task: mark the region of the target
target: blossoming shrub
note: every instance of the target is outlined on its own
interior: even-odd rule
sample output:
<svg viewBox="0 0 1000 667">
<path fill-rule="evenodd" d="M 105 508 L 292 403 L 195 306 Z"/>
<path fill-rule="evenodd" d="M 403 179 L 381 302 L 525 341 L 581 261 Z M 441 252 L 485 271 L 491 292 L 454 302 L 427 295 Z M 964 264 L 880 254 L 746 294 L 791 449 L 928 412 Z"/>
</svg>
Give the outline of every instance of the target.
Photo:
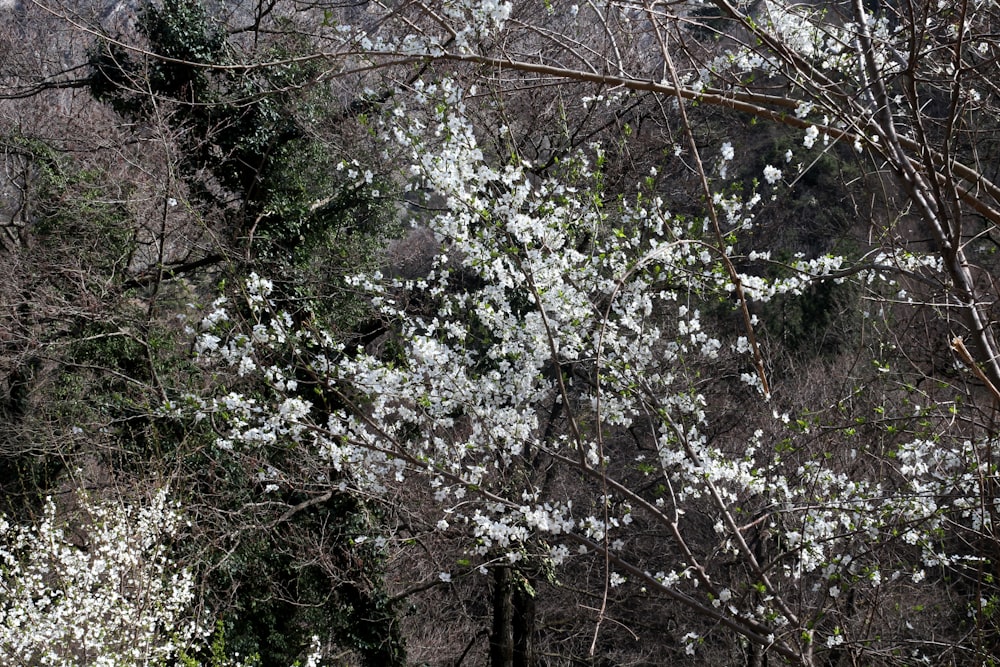
<svg viewBox="0 0 1000 667">
<path fill-rule="evenodd" d="M 166 663 L 205 634 L 193 609 L 196 591 L 191 571 L 176 567 L 171 557 L 169 543 L 183 520 L 165 490 L 158 490 L 145 505 L 92 501 L 82 494 L 79 500 L 79 514 L 71 519 L 60 514 L 51 498 L 46 501 L 40 521 L 34 525 L 14 525 L 0 518 L 0 663 L 11 665 L 50 665 L 62 667 L 121 667 Z"/>
</svg>

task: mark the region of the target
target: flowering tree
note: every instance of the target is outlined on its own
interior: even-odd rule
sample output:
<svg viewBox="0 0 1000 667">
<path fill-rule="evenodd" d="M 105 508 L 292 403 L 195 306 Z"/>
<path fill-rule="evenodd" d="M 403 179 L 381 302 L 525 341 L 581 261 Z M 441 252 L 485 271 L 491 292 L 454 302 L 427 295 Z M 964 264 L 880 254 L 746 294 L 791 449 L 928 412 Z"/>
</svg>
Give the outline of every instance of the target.
<svg viewBox="0 0 1000 667">
<path fill-rule="evenodd" d="M 411 153 L 413 185 L 433 195 L 440 212 L 427 221 L 442 247 L 428 276 L 410 282 L 363 274 L 353 281 L 392 326 L 382 347 L 356 349 L 321 332 L 298 327 L 270 301 L 270 282 L 255 275 L 247 285 L 246 302 L 254 316 L 251 330 L 234 329 L 222 303 L 207 317 L 196 347 L 205 360 L 226 362 L 243 374 L 258 368 L 273 384 L 269 397 L 230 394 L 208 401 L 192 398 L 199 414 L 226 418 L 219 446 L 251 456 L 269 443 L 285 441 L 332 461 L 340 480 L 366 494 L 381 494 L 415 474 L 429 483 L 440 509 L 437 530 L 467 535 L 467 549 L 485 568 L 516 569 L 529 578 L 579 559 L 597 558 L 603 571 L 594 646 L 608 605 L 631 603 L 615 589 L 639 589 L 696 612 L 675 641 L 692 654 L 712 628 L 726 628 L 757 647 L 750 654 L 772 653 L 805 665 L 850 649 L 857 657 L 905 650 L 909 657 L 931 656 L 931 648 L 870 621 L 879 606 L 900 603 L 933 572 L 975 570 L 982 556 L 941 543 L 948 525 L 978 533 L 991 522 L 982 463 L 990 444 L 955 441 L 946 433 L 893 440 L 883 448 L 852 448 L 815 437 L 811 429 L 831 426 L 777 412 L 749 306 L 850 275 L 866 284 L 904 274 L 935 277 L 943 271 L 939 257 L 909 253 L 881 254 L 853 267 L 837 256 L 794 261 L 787 276 L 767 278 L 736 270 L 738 236 L 751 232 L 761 200 L 777 195 L 780 173 L 768 166 L 758 191 L 745 197 L 714 192 L 709 216 L 700 219 L 672 214 L 649 180 L 630 198 L 606 205 L 594 165 L 603 159 L 599 146 L 567 157 L 552 178 L 534 178 L 523 164 L 491 165 L 466 117 L 461 88 L 446 80 L 416 87 L 412 107 L 396 106 L 385 121 L 385 133 Z M 728 391 L 761 416 L 726 437 L 710 436 L 723 409 L 703 378 L 743 384 Z M 734 304 L 746 329 L 712 331 L 700 310 L 719 300 Z M 891 469 L 858 464 L 855 459 L 891 455 Z M 293 365 L 269 365 L 275 348 L 288 348 Z M 946 650 L 979 651 L 955 637 Z M 936 431 L 936 407 L 918 413 Z M 731 148 L 722 149 L 720 162 L 733 158 Z"/>
</svg>

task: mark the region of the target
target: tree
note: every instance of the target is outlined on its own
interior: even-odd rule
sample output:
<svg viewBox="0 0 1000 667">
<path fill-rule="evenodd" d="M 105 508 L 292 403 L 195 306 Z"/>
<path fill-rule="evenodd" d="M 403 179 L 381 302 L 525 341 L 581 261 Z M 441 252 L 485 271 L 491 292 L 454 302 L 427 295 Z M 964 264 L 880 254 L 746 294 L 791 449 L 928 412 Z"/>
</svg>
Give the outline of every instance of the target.
<svg viewBox="0 0 1000 667">
<path fill-rule="evenodd" d="M 320 89 L 303 90 L 321 73 L 309 60 L 257 67 L 240 59 L 297 59 L 302 46 L 294 35 L 263 40 L 248 53 L 216 23 L 202 4 L 181 0 L 143 6 L 138 26 L 148 49 L 139 55 L 119 43 L 99 44 L 91 54 L 90 92 L 127 119 L 147 125 L 166 124 L 177 139 L 178 177 L 187 188 L 188 206 L 217 215 L 221 245 L 207 258 L 183 262 L 173 270 L 187 277 L 209 265 L 223 265 L 229 278 L 241 281 L 253 269 L 281 276 L 275 296 L 299 323 L 307 320 L 332 329 L 349 329 L 363 313 L 340 282 L 341 273 L 368 265 L 393 228 L 371 171 L 363 178 L 348 175 L 362 168 L 355 157 L 345 175 L 334 158 L 336 147 L 316 128 L 339 114 L 324 107 L 332 99 Z M 167 414 L 151 416 L 162 440 L 178 440 L 177 460 L 191 491 L 188 501 L 202 505 L 201 523 L 214 527 L 202 534 L 201 568 L 212 573 L 206 584 L 208 604 L 219 611 L 231 649 L 259 657 L 264 664 L 290 664 L 301 655 L 317 632 L 357 651 L 368 664 L 400 664 L 404 657 L 394 611 L 381 587 L 378 555 L 352 538 L 377 528 L 377 510 L 360 498 L 324 487 L 314 493 L 317 475 L 330 482 L 328 466 L 310 467 L 276 442 L 251 460 L 184 444 L 205 438 L 205 428 L 173 422 Z M 262 488 L 276 499 L 255 513 L 244 508 Z M 144 279 L 158 286 L 165 279 L 162 265 Z M 173 396 L 183 395 L 182 387 L 171 387 Z M 227 517 L 240 512 L 236 526 Z M 244 390 L 253 391 L 253 383 L 243 382 Z"/>
<path fill-rule="evenodd" d="M 392 132 L 412 149 L 423 186 L 448 203 L 430 223 L 444 247 L 431 276 L 416 282 L 383 283 L 358 277 L 389 321 L 397 322 L 391 352 L 356 350 L 325 342 L 321 333 L 287 328 L 288 318 L 269 304 L 267 283 L 251 282 L 248 300 L 265 328 L 253 337 L 205 335 L 198 347 L 238 364 L 275 340 L 298 348 L 313 392 L 339 408 L 315 413 L 313 403 L 277 389 L 269 404 L 230 395 L 205 406 L 206 413 L 230 416 L 225 446 L 253 448 L 258 441 L 282 437 L 324 454 L 366 493 L 378 493 L 409 471 L 427 477 L 446 513 L 437 526 L 468 533 L 470 553 L 495 566 L 498 557 L 537 572 L 560 565 L 578 551 L 604 561 L 604 605 L 611 605 L 612 590 L 628 582 L 695 611 L 705 621 L 674 641 L 691 652 L 712 625 L 725 627 L 771 653 L 806 664 L 840 649 L 846 637 L 858 653 L 900 650 L 881 625 L 869 635 L 870 612 L 926 577 L 925 567 L 963 564 L 972 554 L 947 554 L 938 544 L 942 525 L 969 511 L 967 500 L 983 497 L 967 468 L 984 446 L 917 439 L 895 444 L 893 454 L 903 463 L 891 485 L 835 448 L 816 461 L 811 429 L 828 425 L 775 413 L 776 422 L 790 422 L 782 442 L 768 442 L 763 429 L 729 435 L 717 444 L 711 439 L 713 407 L 698 378 L 717 378 L 742 355 L 746 392 L 756 392 L 766 414 L 772 409 L 752 343 L 746 336 L 712 337 L 695 306 L 733 294 L 727 259 L 702 238 L 704 221 L 671 215 L 653 192 L 606 206 L 583 153 L 565 162 L 563 179 L 534 180 L 521 166 L 493 167 L 486 162 L 464 113 L 459 89 L 446 82 L 420 91 L 431 117 L 408 109 Z M 841 280 L 839 257 L 793 263 L 794 276 L 769 280 L 740 277 L 746 298 L 764 302 L 774 293 L 802 293 L 814 282 Z M 937 262 L 911 255 L 889 258 L 863 271 L 865 278 Z M 741 229 L 752 225 L 755 195 L 746 201 L 734 196 L 717 200 Z M 266 375 L 288 379 L 294 369 L 272 366 Z M 424 132 L 445 138 L 436 147 L 425 143 Z M 989 520 L 973 509 L 972 526 Z"/>
</svg>

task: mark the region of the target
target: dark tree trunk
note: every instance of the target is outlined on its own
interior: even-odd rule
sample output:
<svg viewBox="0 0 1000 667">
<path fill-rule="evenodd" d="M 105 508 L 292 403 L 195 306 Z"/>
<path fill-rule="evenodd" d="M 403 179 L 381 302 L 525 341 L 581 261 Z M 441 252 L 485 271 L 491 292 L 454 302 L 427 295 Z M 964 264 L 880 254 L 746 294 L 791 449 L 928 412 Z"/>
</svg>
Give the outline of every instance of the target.
<svg viewBox="0 0 1000 667">
<path fill-rule="evenodd" d="M 514 667 L 532 667 L 534 663 L 534 645 L 533 641 L 535 617 L 535 602 L 534 591 L 530 586 L 530 582 L 518 576 L 512 595 L 513 615 Z"/>
<path fill-rule="evenodd" d="M 530 667 L 534 664 L 533 643 L 535 608 L 534 592 L 525 578 L 518 572 L 508 567 L 498 566 L 493 568 L 493 620 L 490 638 L 490 667 Z"/>
</svg>

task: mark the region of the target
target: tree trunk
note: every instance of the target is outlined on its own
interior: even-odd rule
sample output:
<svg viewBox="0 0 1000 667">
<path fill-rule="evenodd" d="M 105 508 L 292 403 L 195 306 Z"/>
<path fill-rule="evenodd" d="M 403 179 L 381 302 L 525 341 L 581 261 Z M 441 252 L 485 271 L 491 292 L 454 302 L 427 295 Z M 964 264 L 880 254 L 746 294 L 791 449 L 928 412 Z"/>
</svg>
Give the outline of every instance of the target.
<svg viewBox="0 0 1000 667">
<path fill-rule="evenodd" d="M 533 642 L 535 607 L 534 593 L 528 581 L 518 572 L 509 567 L 499 566 L 493 568 L 493 619 L 490 637 L 490 667 L 530 667 L 534 664 L 533 653 Z"/>
</svg>

